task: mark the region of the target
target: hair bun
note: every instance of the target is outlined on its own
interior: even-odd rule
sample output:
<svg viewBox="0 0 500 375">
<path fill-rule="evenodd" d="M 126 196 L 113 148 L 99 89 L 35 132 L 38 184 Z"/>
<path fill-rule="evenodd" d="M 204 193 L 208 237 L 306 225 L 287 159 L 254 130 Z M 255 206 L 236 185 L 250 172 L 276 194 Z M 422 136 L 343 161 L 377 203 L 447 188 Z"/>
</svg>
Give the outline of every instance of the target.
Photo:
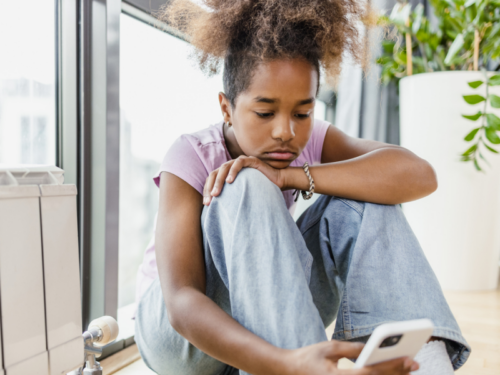
<svg viewBox="0 0 500 375">
<path fill-rule="evenodd" d="M 364 65 L 365 50 L 364 35 L 360 35 L 359 27 L 364 20 L 369 19 L 371 11 L 367 3 L 355 0 L 202 0 L 202 7 L 188 0 L 173 0 L 160 9 L 157 16 L 168 24 L 186 34 L 196 50 L 196 55 L 202 70 L 209 74 L 217 73 L 226 55 L 242 53 L 253 58 L 263 60 L 270 59 L 304 57 L 308 59 L 317 59 L 324 69 L 329 82 L 334 82 L 338 76 L 344 52 L 349 53 L 354 61 Z"/>
</svg>

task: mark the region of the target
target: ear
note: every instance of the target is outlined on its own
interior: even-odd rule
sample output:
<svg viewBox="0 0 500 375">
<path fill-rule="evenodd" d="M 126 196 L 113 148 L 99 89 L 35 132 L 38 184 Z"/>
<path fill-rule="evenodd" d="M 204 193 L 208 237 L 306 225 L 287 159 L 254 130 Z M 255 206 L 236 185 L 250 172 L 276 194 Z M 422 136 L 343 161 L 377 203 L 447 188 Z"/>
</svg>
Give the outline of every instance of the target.
<svg viewBox="0 0 500 375">
<path fill-rule="evenodd" d="M 231 115 L 232 108 L 229 100 L 223 92 L 219 92 L 218 96 L 222 114 L 224 119 L 224 122 L 232 122 Z"/>
</svg>

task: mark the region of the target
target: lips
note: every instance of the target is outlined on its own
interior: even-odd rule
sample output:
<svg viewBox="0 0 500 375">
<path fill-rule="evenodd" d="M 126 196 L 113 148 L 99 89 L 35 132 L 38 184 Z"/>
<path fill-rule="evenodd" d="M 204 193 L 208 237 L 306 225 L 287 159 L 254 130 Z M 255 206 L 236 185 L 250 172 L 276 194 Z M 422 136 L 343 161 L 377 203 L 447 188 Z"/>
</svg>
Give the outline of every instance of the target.
<svg viewBox="0 0 500 375">
<path fill-rule="evenodd" d="M 267 152 L 266 151 L 266 156 L 267 154 L 268 158 L 278 160 L 288 160 L 293 159 L 293 158 L 295 155 L 296 154 L 288 150 L 273 150 L 275 151 Z"/>
</svg>

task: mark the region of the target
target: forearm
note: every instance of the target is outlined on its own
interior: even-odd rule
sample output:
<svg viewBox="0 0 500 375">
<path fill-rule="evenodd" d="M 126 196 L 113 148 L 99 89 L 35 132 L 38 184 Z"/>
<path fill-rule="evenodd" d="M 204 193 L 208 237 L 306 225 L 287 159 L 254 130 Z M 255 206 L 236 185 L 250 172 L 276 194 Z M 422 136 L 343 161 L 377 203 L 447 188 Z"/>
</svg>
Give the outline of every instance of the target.
<svg viewBox="0 0 500 375">
<path fill-rule="evenodd" d="M 310 167 L 310 171 L 315 183 L 315 192 L 323 194 L 382 204 L 397 204 L 419 199 L 435 191 L 437 184 L 435 174 L 432 168 L 427 162 L 405 149 L 388 147 L 376 150 L 355 158 L 339 162 L 323 164 Z M 285 189 L 292 189 L 309 190 L 309 181 L 301 167 L 285 169 Z"/>
<path fill-rule="evenodd" d="M 196 347 L 211 356 L 225 363 L 249 373 L 256 374 L 284 374 L 286 363 L 284 357 L 287 350 L 275 347 L 246 329 L 225 312 L 204 294 L 192 288 L 183 288 L 177 292 L 169 306 L 169 316 L 172 326 L 184 337 Z"/>
</svg>

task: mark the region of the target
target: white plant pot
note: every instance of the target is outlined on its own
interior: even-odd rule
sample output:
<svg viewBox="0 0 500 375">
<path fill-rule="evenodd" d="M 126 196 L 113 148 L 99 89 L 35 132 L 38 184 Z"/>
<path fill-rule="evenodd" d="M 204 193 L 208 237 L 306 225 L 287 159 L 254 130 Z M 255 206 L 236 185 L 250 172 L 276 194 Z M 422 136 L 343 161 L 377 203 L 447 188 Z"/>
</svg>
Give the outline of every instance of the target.
<svg viewBox="0 0 500 375">
<path fill-rule="evenodd" d="M 466 82 L 485 79 L 482 72 L 460 71 L 428 73 L 404 78 L 400 81 L 400 105 L 401 145 L 430 162 L 436 170 L 439 186 L 436 192 L 425 198 L 403 205 L 404 212 L 444 290 L 494 290 L 498 283 L 500 248 L 500 156 L 487 151 L 481 152 L 490 163 L 490 168 L 482 161 L 486 173 L 477 172 L 471 162 L 459 162 L 459 155 L 473 144 L 462 140 L 469 132 L 480 124 L 481 119 L 475 122 L 462 118 L 462 114 L 470 115 L 484 110 L 484 103 L 472 105 L 466 103 L 461 95 L 478 94 L 485 96 L 485 83 L 477 89 L 470 88 Z M 500 96 L 500 86 L 489 87 L 490 92 Z M 488 113 L 494 113 L 500 117 L 500 110 L 488 108 Z"/>
</svg>

